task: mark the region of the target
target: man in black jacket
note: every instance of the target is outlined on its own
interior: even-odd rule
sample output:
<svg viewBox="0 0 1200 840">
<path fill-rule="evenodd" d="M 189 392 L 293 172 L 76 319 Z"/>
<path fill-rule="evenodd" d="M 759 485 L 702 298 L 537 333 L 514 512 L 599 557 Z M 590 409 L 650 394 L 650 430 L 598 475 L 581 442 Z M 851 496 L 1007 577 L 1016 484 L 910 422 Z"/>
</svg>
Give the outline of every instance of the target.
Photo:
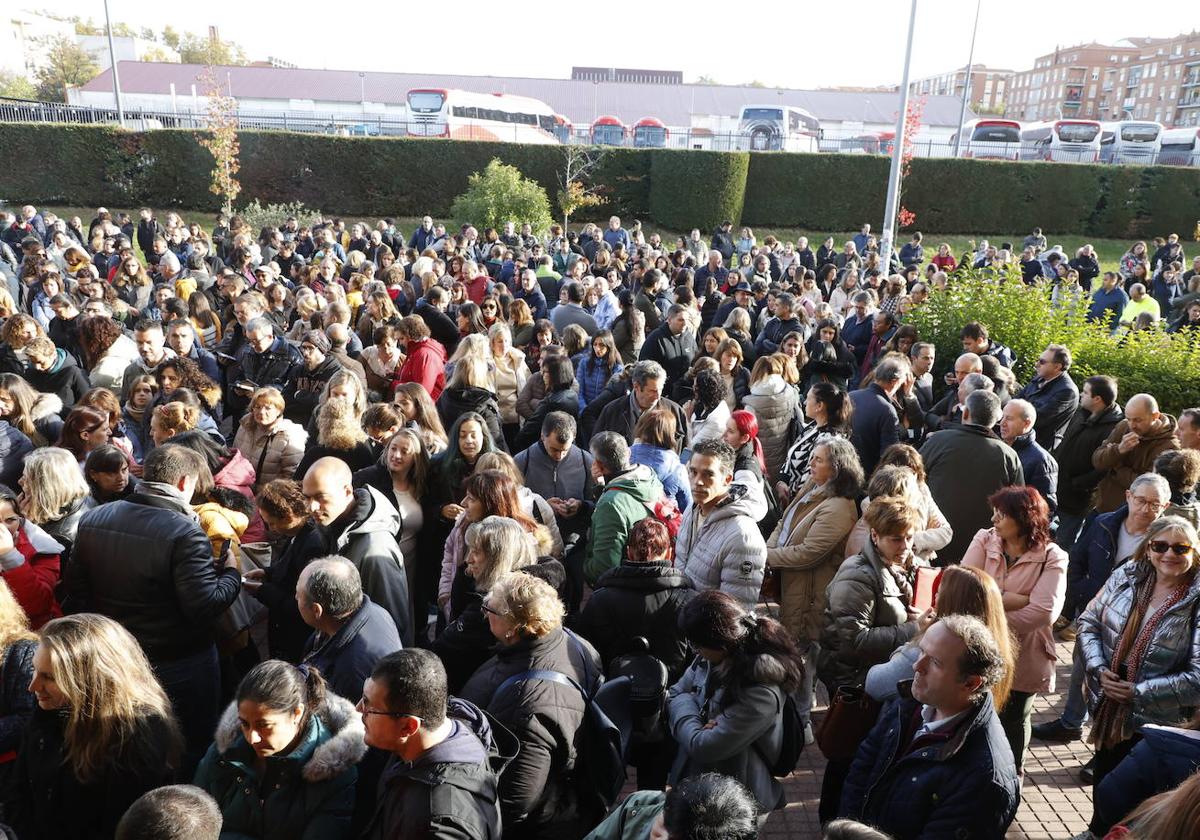
<svg viewBox="0 0 1200 840">
<path fill-rule="evenodd" d="M 156 448 L 145 459 L 141 486 L 130 498 L 102 505 L 82 516 L 67 573 L 68 612 L 97 612 L 120 622 L 140 643 L 170 698 L 187 742 L 184 772 L 189 774 L 210 743 L 219 712 L 220 673 L 213 626 L 240 594 L 240 577 L 235 553 L 226 550 L 214 568 L 213 548 L 190 505 L 197 478 L 205 466 L 201 456 L 183 447 L 168 444 Z"/>
<path fill-rule="evenodd" d="M 644 412 L 660 405 L 675 415 L 677 448 L 681 451 L 687 428 L 686 416 L 679 405 L 662 395 L 666 384 L 666 375 L 661 365 L 652 361 L 640 361 L 634 365 L 628 381 L 628 390 L 615 396 L 602 410 L 588 436 L 588 440 L 603 431 L 613 431 L 623 436 L 629 445 L 633 445 L 636 422 Z"/>
<path fill-rule="evenodd" d="M 384 656 L 365 683 L 359 707 L 366 731 L 365 740 L 369 746 L 392 754 L 379 783 L 378 798 L 363 840 L 391 840 L 395 838 L 425 838 L 429 840 L 499 840 L 502 832 L 498 802 L 498 778 L 515 745 L 509 744 L 503 756 L 486 716 L 475 705 L 448 696 L 446 672 L 440 660 L 432 652 L 413 648 Z"/>
<path fill-rule="evenodd" d="M 444 347 L 448 357 L 456 350 L 461 337 L 456 322 L 445 313 L 449 300 L 449 291 L 438 285 L 433 285 L 415 305 L 413 313 L 421 318 L 429 329 L 431 336 Z"/>
<path fill-rule="evenodd" d="M 697 348 L 695 336 L 688 325 L 685 307 L 675 303 L 669 309 L 664 323 L 647 336 L 638 359 L 658 362 L 666 372 L 666 381 L 663 389 L 669 393 L 672 385 L 683 378 L 696 354 Z"/>
<path fill-rule="evenodd" d="M 256 317 L 246 325 L 245 341 L 237 362 L 237 368 L 240 378 L 232 382 L 226 393 L 226 403 L 235 429 L 253 391 L 261 387 L 274 387 L 282 392 L 295 373 L 303 364 L 300 354 L 284 337 L 275 335 L 275 325 L 269 318 Z"/>
<path fill-rule="evenodd" d="M 1059 444 L 1052 453 L 1059 466 L 1058 489 L 1058 509 L 1059 525 L 1054 539 L 1062 548 L 1069 550 L 1076 540 L 1089 507 L 1092 493 L 1106 472 L 1094 468 L 1091 455 L 1107 440 L 1113 429 L 1125 417 L 1121 408 L 1117 403 L 1118 387 L 1116 380 L 1108 376 L 1099 375 L 1086 379 L 1079 400 L 1079 407 L 1070 420 Z"/>
<path fill-rule="evenodd" d="M 1035 436 L 1039 445 L 1048 450 L 1053 450 L 1061 440 L 1066 428 L 1079 404 L 1079 391 L 1068 372 L 1072 362 L 1070 350 L 1062 344 L 1050 344 L 1041 354 L 1036 364 L 1037 374 L 1016 396 L 1031 403 L 1037 411 L 1037 422 L 1035 426 Z"/>
<path fill-rule="evenodd" d="M 287 418 L 303 425 L 309 421 L 318 409 L 321 395 L 328 382 L 342 367 L 339 361 L 331 354 L 331 343 L 327 335 L 320 330 L 314 329 L 305 333 L 299 349 L 304 364 L 294 367 L 284 391 L 286 405 L 285 414 Z"/>
</svg>

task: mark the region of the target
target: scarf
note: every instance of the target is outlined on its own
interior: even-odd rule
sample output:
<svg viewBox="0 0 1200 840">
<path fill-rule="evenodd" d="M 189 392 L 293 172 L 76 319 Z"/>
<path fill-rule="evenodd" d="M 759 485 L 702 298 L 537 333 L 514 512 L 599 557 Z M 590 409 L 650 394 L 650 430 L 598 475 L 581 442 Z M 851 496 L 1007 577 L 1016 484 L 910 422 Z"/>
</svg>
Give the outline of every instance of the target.
<svg viewBox="0 0 1200 840">
<path fill-rule="evenodd" d="M 1117 676 L 1136 685 L 1145 656 L 1164 617 L 1190 590 L 1191 576 L 1176 587 L 1161 606 L 1143 624 L 1155 587 L 1157 575 L 1152 572 L 1135 588 L 1134 607 L 1126 621 L 1112 658 Z M 1131 704 L 1117 701 L 1102 694 L 1089 740 L 1099 748 L 1111 747 L 1132 737 L 1130 722 Z"/>
</svg>

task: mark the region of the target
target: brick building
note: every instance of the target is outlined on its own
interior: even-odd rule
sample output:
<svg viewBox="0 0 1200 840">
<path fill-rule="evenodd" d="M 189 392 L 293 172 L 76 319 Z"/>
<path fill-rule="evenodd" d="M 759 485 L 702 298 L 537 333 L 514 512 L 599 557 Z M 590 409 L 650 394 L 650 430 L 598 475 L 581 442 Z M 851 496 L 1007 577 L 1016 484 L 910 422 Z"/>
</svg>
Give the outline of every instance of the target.
<svg viewBox="0 0 1200 840">
<path fill-rule="evenodd" d="M 969 106 L 978 113 L 1004 113 L 1008 103 L 1007 94 L 1014 71 L 987 67 L 979 64 L 972 64 L 969 72 L 970 78 Z M 968 75 L 968 68 L 964 67 L 949 73 L 928 77 L 910 82 L 910 96 L 948 95 L 961 99 Z"/>
</svg>

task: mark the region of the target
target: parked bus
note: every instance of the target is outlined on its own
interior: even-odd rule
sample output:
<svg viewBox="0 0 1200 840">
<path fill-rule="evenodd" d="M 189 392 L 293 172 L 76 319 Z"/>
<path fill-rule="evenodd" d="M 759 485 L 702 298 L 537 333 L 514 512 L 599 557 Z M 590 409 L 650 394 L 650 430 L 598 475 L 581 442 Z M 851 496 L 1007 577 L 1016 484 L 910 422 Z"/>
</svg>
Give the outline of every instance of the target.
<svg viewBox="0 0 1200 840">
<path fill-rule="evenodd" d="M 1163 127 L 1161 123 L 1141 120 L 1126 120 L 1102 123 L 1101 149 L 1100 160 L 1106 163 L 1153 163 L 1159 151 Z"/>
<path fill-rule="evenodd" d="M 1036 160 L 1079 163 L 1094 163 L 1099 160 L 1100 150 L 1101 125 L 1097 120 L 1063 119 L 1027 124 L 1021 130 L 1021 159 L 1026 160 Z"/>
<path fill-rule="evenodd" d="M 963 139 L 960 145 L 961 157 L 987 159 L 1018 160 L 1020 156 L 1021 142 L 1021 127 L 1018 121 L 996 118 L 982 118 L 967 122 L 963 127 L 962 134 Z M 951 148 L 955 143 L 958 132 L 949 139 Z"/>
<path fill-rule="evenodd" d="M 806 110 L 797 107 L 785 105 L 750 105 L 742 108 L 739 119 L 740 148 L 755 151 L 817 152 L 820 132 L 820 122 Z"/>
<path fill-rule="evenodd" d="M 591 144 L 596 145 L 624 146 L 626 137 L 626 127 L 620 119 L 611 115 L 604 115 L 596 119 L 591 126 Z"/>
<path fill-rule="evenodd" d="M 568 144 L 572 142 L 574 130 L 573 124 L 567 118 L 560 114 L 556 113 L 553 115 L 554 125 L 552 132 L 561 144 Z"/>
<path fill-rule="evenodd" d="M 553 109 L 545 103 L 532 98 L 503 94 L 484 94 L 452 89 L 412 89 L 407 95 L 409 117 L 408 134 L 419 137 L 446 137 L 456 139 L 504 141 L 540 144 L 560 143 L 554 132 L 557 125 Z"/>
<path fill-rule="evenodd" d="M 662 148 L 667 146 L 670 136 L 669 130 L 661 120 L 653 117 L 644 117 L 635 123 L 632 129 L 633 146 L 639 148 Z"/>
<path fill-rule="evenodd" d="M 1200 127 L 1192 127 L 1168 129 L 1163 131 L 1160 136 L 1160 149 L 1157 160 L 1158 164 L 1182 166 L 1200 166 Z"/>
</svg>

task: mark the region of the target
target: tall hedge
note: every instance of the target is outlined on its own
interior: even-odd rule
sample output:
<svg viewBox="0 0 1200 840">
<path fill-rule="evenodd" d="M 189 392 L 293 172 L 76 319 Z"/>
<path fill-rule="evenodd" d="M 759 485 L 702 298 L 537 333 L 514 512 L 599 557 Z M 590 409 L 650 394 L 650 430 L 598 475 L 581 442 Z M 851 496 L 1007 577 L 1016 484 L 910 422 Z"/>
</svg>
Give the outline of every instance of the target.
<svg viewBox="0 0 1200 840">
<path fill-rule="evenodd" d="M 649 210 L 651 217 L 660 224 L 678 230 L 684 230 L 694 226 L 704 231 L 710 230 L 726 219 L 737 221 L 741 216 L 746 193 L 749 157 L 747 152 L 717 152 L 657 149 L 651 151 Z"/>
<path fill-rule="evenodd" d="M 866 221 L 875 222 L 881 218 L 886 196 L 888 164 L 886 158 L 871 156 L 760 153 L 751 153 L 743 222 L 749 225 L 794 226 L 807 229 L 836 231 L 857 229 Z"/>
</svg>

